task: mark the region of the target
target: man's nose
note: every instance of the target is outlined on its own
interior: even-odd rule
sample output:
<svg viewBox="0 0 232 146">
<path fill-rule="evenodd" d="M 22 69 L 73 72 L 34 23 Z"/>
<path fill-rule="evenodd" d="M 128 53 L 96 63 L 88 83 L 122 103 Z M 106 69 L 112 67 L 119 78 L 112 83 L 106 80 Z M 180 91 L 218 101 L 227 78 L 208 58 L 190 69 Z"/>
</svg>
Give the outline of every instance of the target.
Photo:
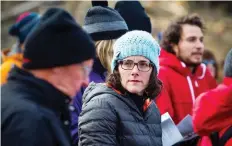
<svg viewBox="0 0 232 146">
<path fill-rule="evenodd" d="M 202 41 L 198 40 L 196 45 L 197 49 L 201 49 L 200 50 L 204 48 L 204 43 Z"/>
<path fill-rule="evenodd" d="M 87 87 L 89 83 L 89 77 L 86 77 L 82 84 L 84 87 Z"/>
</svg>

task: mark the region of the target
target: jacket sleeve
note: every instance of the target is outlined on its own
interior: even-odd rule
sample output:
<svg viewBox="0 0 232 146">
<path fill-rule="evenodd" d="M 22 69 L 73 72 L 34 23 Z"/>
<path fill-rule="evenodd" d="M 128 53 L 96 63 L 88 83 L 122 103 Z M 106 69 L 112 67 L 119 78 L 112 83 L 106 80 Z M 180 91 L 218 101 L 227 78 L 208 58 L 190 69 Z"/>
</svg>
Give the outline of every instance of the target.
<svg viewBox="0 0 232 146">
<path fill-rule="evenodd" d="M 73 103 L 74 109 L 75 110 L 71 111 L 71 128 L 72 144 L 74 145 L 78 145 L 78 138 L 79 140 L 78 133 L 78 119 L 81 112 L 82 104 L 82 97 L 84 89 L 85 88 L 81 88 L 81 91 L 77 93 L 77 94 L 74 99 Z"/>
<path fill-rule="evenodd" d="M 167 112 L 169 113 L 169 114 L 172 118 L 174 117 L 174 113 L 172 104 L 173 104 L 171 99 L 170 92 L 170 86 L 167 78 L 164 74 L 160 73 L 159 74 L 158 76 L 159 78 L 162 82 L 163 84 L 163 88 L 160 95 L 156 98 L 155 102 L 157 105 L 159 109 L 161 114 L 163 114 Z"/>
<path fill-rule="evenodd" d="M 112 146 L 117 145 L 116 135 L 116 131 L 117 127 L 116 126 L 117 122 L 116 111 L 114 111 L 115 108 L 111 105 L 109 101 L 111 99 L 106 95 L 100 95 L 96 97 L 95 97 L 84 106 L 83 105 L 82 111 L 79 118 L 79 146 L 100 145 L 98 146 L 110 145 Z"/>
<path fill-rule="evenodd" d="M 221 87 L 222 85 L 219 86 L 219 87 L 208 92 L 204 93 L 203 93 L 197 98 L 195 103 L 193 107 L 193 125 L 194 131 L 200 135 L 208 135 L 212 132 L 217 131 L 219 131 L 228 126 L 231 125 L 232 121 L 232 86 L 228 87 Z"/>
<path fill-rule="evenodd" d="M 54 145 L 52 137 L 52 132 L 51 134 L 48 126 L 45 120 L 41 116 L 36 113 L 29 110 L 25 111 L 21 111 L 16 113 L 13 113 L 6 119 L 9 119 L 7 123 L 7 120 L 1 125 L 2 131 L 2 145 L 5 146 L 17 146 L 15 145 L 24 146 L 49 146 Z"/>
</svg>

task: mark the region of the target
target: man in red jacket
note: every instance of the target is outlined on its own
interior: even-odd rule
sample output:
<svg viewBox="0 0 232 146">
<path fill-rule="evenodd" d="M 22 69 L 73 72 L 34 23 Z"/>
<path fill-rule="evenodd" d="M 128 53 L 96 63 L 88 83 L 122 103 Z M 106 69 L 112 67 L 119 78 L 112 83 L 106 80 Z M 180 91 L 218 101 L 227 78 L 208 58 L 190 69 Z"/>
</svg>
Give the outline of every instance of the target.
<svg viewBox="0 0 232 146">
<path fill-rule="evenodd" d="M 163 91 L 159 97 L 158 97 L 156 102 L 160 110 L 161 114 L 168 112 L 172 118 L 176 125 L 187 115 L 192 113 L 192 108 L 196 98 L 199 94 L 216 87 L 216 81 L 210 74 L 205 65 L 201 64 L 204 50 L 203 36 L 204 25 L 201 19 L 197 14 L 191 14 L 186 16 L 181 17 L 174 22 L 170 24 L 166 31 L 164 33 L 161 44 L 162 50 L 160 58 L 160 70 L 159 77 L 162 81 L 164 86 Z"/>
<path fill-rule="evenodd" d="M 217 88 L 205 93 L 201 94 L 197 99 L 194 105 L 193 110 L 193 123 L 194 131 L 198 134 L 202 136 L 206 136 L 211 134 L 213 132 L 217 131 L 219 135 L 219 143 L 213 143 L 214 144 L 220 146 L 218 145 L 232 146 L 232 133 L 231 135 L 232 129 L 232 75 L 232 49 L 231 49 L 227 56 L 225 61 L 224 72 L 225 78 L 224 76 L 223 83 L 218 86 Z M 209 138 L 205 137 L 199 142 L 199 145 L 204 146 L 211 146 L 211 142 L 210 142 Z M 226 139 L 225 138 L 226 133 L 229 133 L 230 130 L 230 136 L 231 137 Z M 224 139 L 224 144 L 220 144 L 220 142 L 222 143 L 223 141 L 222 139 Z M 228 137 L 229 135 L 229 134 L 227 134 Z"/>
</svg>

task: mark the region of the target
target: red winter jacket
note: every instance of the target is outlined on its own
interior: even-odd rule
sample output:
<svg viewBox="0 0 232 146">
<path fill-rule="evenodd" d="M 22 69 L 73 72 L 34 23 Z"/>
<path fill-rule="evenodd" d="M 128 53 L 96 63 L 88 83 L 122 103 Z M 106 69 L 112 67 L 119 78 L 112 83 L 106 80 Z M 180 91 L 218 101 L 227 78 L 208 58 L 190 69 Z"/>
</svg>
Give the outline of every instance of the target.
<svg viewBox="0 0 232 146">
<path fill-rule="evenodd" d="M 218 131 L 219 133 L 219 137 L 221 137 L 224 133 L 228 127 L 232 125 L 232 78 L 224 78 L 223 83 L 224 84 L 219 85 L 217 88 L 205 93 L 201 94 L 196 101 L 196 102 L 193 108 L 193 123 L 194 131 L 198 134 L 202 136 L 210 135 L 213 132 Z M 206 141 L 210 141 L 210 139 L 205 137 L 199 142 L 199 146 L 211 146 L 211 143 L 210 143 Z M 225 146 L 232 146 L 232 137 L 226 144 Z M 208 143 L 208 145 L 205 144 Z"/>
<path fill-rule="evenodd" d="M 156 101 L 158 107 L 161 113 L 169 112 L 170 115 L 175 123 L 177 124 L 188 114 L 192 114 L 192 107 L 194 102 L 196 98 L 199 94 L 209 90 L 217 86 L 216 81 L 210 74 L 205 65 L 202 64 L 197 67 L 195 74 L 192 74 L 190 70 L 186 67 L 184 63 L 179 60 L 175 55 L 169 53 L 162 49 L 160 59 L 159 57 L 160 63 L 160 69 L 158 77 L 160 78 L 164 85 L 163 91 Z"/>
</svg>

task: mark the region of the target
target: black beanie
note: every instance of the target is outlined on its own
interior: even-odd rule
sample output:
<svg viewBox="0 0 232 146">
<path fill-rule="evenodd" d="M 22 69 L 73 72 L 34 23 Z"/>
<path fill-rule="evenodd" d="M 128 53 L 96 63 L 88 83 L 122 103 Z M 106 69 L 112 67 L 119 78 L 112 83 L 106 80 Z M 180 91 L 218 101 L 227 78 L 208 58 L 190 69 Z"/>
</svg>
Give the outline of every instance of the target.
<svg viewBox="0 0 232 146">
<path fill-rule="evenodd" d="M 90 36 L 81 28 L 70 14 L 66 11 L 62 9 L 58 8 L 49 8 L 42 17 L 40 21 L 35 28 L 29 35 L 25 43 L 25 50 L 23 56 L 24 57 L 23 62 L 23 67 L 27 69 L 36 69 L 49 68 L 68 65 L 79 63 L 84 61 L 95 57 L 95 47 L 93 42 Z"/>
<path fill-rule="evenodd" d="M 152 28 L 151 24 L 150 19 L 146 13 L 143 7 L 139 1 L 118 1 L 115 6 L 115 10 L 116 10 L 119 12 L 126 22 L 128 27 L 130 31 L 133 30 L 141 30 L 146 31 L 150 33 L 152 32 Z"/>
<path fill-rule="evenodd" d="M 108 7 L 108 2 L 106 1 L 92 1 L 92 3 L 93 7 L 89 9 L 87 13 L 85 18 L 84 23 L 83 29 L 91 36 L 94 41 L 103 40 L 117 39 L 118 38 L 122 35 L 126 33 L 129 30 L 125 21 L 116 10 L 113 9 Z"/>
</svg>

